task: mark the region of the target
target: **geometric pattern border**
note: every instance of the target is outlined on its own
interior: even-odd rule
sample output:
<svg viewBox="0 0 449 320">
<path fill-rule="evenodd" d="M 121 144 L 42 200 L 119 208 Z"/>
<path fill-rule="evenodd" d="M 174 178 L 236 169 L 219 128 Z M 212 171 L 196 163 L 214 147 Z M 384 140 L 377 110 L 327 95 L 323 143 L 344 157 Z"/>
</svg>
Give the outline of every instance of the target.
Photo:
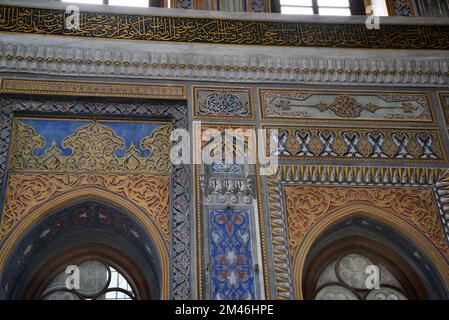
<svg viewBox="0 0 449 320">
<path fill-rule="evenodd" d="M 159 99 L 182 100 L 186 100 L 186 87 L 182 85 L 143 84 L 141 83 L 130 84 L 122 83 L 113 83 L 78 81 L 58 81 L 27 79 L 5 78 L 0 78 L 0 93 L 22 94 L 45 95 L 59 95 L 78 96 L 101 97 L 145 98 L 148 99 Z"/>
<path fill-rule="evenodd" d="M 281 126 L 261 125 L 266 130 L 265 141 L 267 156 L 269 155 L 270 144 L 274 144 L 274 150 L 271 154 L 278 155 L 280 160 L 337 160 L 354 161 L 366 160 L 407 162 L 442 163 L 447 161 L 446 151 L 438 129 L 406 129 L 374 128 L 370 129 L 350 127 L 346 128 L 342 127 L 292 126 Z"/>
<path fill-rule="evenodd" d="M 272 120 L 280 122 L 291 122 L 296 121 L 350 123 L 379 124 L 402 124 L 412 125 L 419 124 L 423 125 L 436 124 L 435 114 L 430 93 L 419 91 L 414 92 L 400 91 L 370 91 L 352 90 L 348 91 L 338 90 L 329 90 L 301 88 L 290 89 L 284 88 L 258 88 L 260 103 L 259 103 L 262 120 Z M 381 105 L 370 102 L 361 103 L 358 99 L 367 99 L 365 98 L 375 99 L 386 105 Z M 381 110 L 395 110 L 389 114 L 385 112 L 379 116 L 374 115 Z M 311 104 L 306 104 L 309 99 L 313 99 Z M 296 100 L 300 105 L 292 105 Z M 294 108 L 302 109 L 295 113 Z M 327 99 L 325 98 L 331 96 L 333 100 Z"/>
</svg>

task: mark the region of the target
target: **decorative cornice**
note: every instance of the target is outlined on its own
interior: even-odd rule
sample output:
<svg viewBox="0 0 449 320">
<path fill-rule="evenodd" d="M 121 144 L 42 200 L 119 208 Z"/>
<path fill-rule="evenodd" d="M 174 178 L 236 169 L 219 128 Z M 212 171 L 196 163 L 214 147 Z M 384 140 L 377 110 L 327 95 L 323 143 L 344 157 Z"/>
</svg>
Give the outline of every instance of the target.
<svg viewBox="0 0 449 320">
<path fill-rule="evenodd" d="M 133 83 L 134 84 L 119 83 L 79 82 L 40 80 L 26 79 L 0 78 L 0 93 L 22 94 L 45 95 L 59 95 L 78 96 L 101 97 L 122 97 L 135 98 L 158 99 L 178 99 L 182 100 L 186 99 L 186 90 L 185 86 L 177 85 L 153 85 Z"/>
<path fill-rule="evenodd" d="M 321 182 L 326 183 L 347 184 L 386 185 L 414 186 L 419 185 L 431 186 L 444 177 L 445 169 L 419 168 L 403 168 L 375 167 L 356 167 L 334 166 L 318 166 L 282 166 L 275 177 L 275 181 L 309 183 L 317 183 Z M 449 171 L 445 173 L 449 175 Z"/>
<path fill-rule="evenodd" d="M 200 43 L 276 46 L 348 48 L 405 49 L 438 49 L 449 50 L 449 25 L 400 25 L 384 24 L 381 29 L 368 30 L 364 24 L 297 23 L 293 22 L 226 19 L 187 17 L 153 16 L 108 13 L 80 12 L 80 28 L 75 30 L 65 28 L 66 11 L 59 9 L 29 8 L 13 6 L 0 6 L 0 32 L 26 33 L 108 39 Z M 344 38 L 344 34 L 350 34 Z"/>
<path fill-rule="evenodd" d="M 88 77 L 139 78 L 146 78 L 174 80 L 193 80 L 234 82 L 254 82 L 328 84 L 345 84 L 394 85 L 445 86 L 449 84 L 449 59 L 441 59 L 400 57 L 392 58 L 373 58 L 368 56 L 352 57 L 315 57 L 303 55 L 285 56 L 280 52 L 276 54 L 236 53 L 232 56 L 218 53 L 210 54 L 200 52 L 193 54 L 189 51 L 178 50 L 174 47 L 166 47 L 164 52 L 104 48 L 89 48 L 66 46 L 49 46 L 30 43 L 26 45 L 22 40 L 22 44 L 0 42 L 0 72 L 23 72 L 39 74 Z"/>
<path fill-rule="evenodd" d="M 439 131 L 434 129 L 393 129 L 387 128 L 377 129 L 370 129 L 349 127 L 343 128 L 316 127 L 298 126 L 279 126 L 263 125 L 262 128 L 267 130 L 265 139 L 267 155 L 269 157 L 270 143 L 274 143 L 275 147 L 271 154 L 278 156 L 282 160 L 333 160 L 358 161 L 369 160 L 384 161 L 389 163 L 400 162 L 447 163 L 446 151 Z"/>
</svg>

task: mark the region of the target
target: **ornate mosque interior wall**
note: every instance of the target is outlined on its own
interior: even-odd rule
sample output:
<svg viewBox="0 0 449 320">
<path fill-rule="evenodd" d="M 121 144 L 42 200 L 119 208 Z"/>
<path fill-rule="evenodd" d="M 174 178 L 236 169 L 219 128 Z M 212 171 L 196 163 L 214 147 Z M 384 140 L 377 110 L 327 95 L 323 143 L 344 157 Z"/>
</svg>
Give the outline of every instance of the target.
<svg viewBox="0 0 449 320">
<path fill-rule="evenodd" d="M 58 276 L 67 261 L 82 261 L 82 256 L 98 259 L 124 275 L 130 286 L 128 297 L 162 299 L 282 299 L 345 298 L 368 299 L 389 295 L 395 298 L 449 299 L 449 25 L 446 18 L 407 17 L 381 17 L 379 29 L 367 30 L 364 16 L 334 17 L 286 16 L 264 13 L 212 12 L 157 8 L 136 9 L 107 6 L 79 5 L 82 25 L 77 31 L 63 25 L 66 3 L 0 1 L 0 299 L 59 297 L 48 284 Z M 347 265 L 363 268 L 373 263 L 381 267 L 381 291 L 363 290 L 360 275 L 348 275 Z M 185 150 L 189 163 L 173 163 L 170 159 L 183 131 L 191 134 Z M 243 163 L 220 163 L 224 154 L 243 155 Z M 276 159 L 275 171 L 265 173 L 263 159 Z M 228 135 L 237 129 L 246 133 L 226 145 Z M 206 150 L 217 162 L 197 161 Z M 45 278 L 35 276 L 51 266 L 53 271 Z M 248 150 L 256 153 L 254 163 L 247 159 Z M 77 256 L 66 255 L 71 247 Z"/>
</svg>

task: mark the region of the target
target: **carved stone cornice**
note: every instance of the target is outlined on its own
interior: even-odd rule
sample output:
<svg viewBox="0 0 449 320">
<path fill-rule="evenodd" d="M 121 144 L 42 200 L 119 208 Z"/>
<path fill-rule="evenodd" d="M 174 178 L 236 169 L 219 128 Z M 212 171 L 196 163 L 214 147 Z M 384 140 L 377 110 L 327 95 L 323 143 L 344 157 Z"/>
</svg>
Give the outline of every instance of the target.
<svg viewBox="0 0 449 320">
<path fill-rule="evenodd" d="M 382 56 L 372 58 L 373 53 L 362 52 L 356 57 L 343 55 L 339 57 L 327 55 L 327 51 L 314 56 L 309 51 L 296 54 L 283 50 L 273 50 L 251 53 L 245 48 L 235 48 L 232 55 L 218 47 L 212 51 L 208 48 L 180 49 L 173 45 L 153 45 L 151 51 L 139 47 L 128 49 L 118 48 L 101 48 L 101 43 L 93 47 L 75 47 L 71 41 L 63 44 L 59 41 L 52 45 L 41 45 L 35 40 L 19 43 L 15 39 L 12 43 L 4 40 L 0 44 L 0 72 L 21 72 L 50 75 L 89 77 L 138 78 L 173 80 L 195 80 L 229 82 L 260 82 L 283 83 L 392 85 L 401 86 L 447 86 L 449 82 L 449 59 L 435 57 L 407 56 L 398 55 L 394 57 Z"/>
</svg>

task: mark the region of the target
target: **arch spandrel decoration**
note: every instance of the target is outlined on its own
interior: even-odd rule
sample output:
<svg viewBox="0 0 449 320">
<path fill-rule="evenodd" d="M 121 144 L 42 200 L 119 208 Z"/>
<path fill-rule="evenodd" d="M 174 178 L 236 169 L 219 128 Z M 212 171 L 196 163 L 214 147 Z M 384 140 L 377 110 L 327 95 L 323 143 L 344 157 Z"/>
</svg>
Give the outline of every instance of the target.
<svg viewBox="0 0 449 320">
<path fill-rule="evenodd" d="M 0 112 L 3 119 L 0 130 L 13 146 L 15 134 L 11 134 L 18 120 L 26 120 L 20 141 L 30 141 L 31 145 L 10 147 L 5 187 L 8 191 L 3 206 L 0 228 L 1 248 L 0 267 L 3 269 L 8 258 L 20 238 L 43 217 L 59 207 L 93 199 L 110 202 L 134 218 L 141 224 L 154 241 L 162 260 L 161 265 L 164 270 L 161 299 L 188 299 L 191 295 L 190 279 L 191 275 L 190 263 L 186 266 L 184 261 L 190 261 L 190 243 L 188 199 L 190 194 L 187 190 L 189 175 L 184 165 L 172 167 L 169 156 L 171 145 L 169 138 L 172 128 L 187 128 L 186 109 L 181 102 L 133 102 L 127 103 L 105 100 L 101 102 L 96 101 L 56 98 L 19 98 L 1 98 L 4 107 Z M 43 120 L 71 122 L 68 126 L 52 136 L 52 131 L 36 124 Z M 36 117 L 14 116 L 14 112 L 31 112 L 57 112 L 70 115 L 69 117 L 49 115 Z M 0 153 L 0 166 L 4 168 L 7 149 Z M 167 120 L 142 120 L 139 116 L 163 118 Z M 112 119 L 117 115 L 121 116 L 131 114 L 137 118 Z M 76 117 L 78 113 L 94 115 L 92 118 Z M 27 157 L 27 161 L 19 161 L 22 156 Z"/>
<path fill-rule="evenodd" d="M 448 173 L 442 169 L 342 167 L 310 166 L 284 166 L 279 169 L 278 174 L 267 179 L 269 198 L 269 216 L 271 227 L 271 242 L 275 264 L 274 285 L 276 299 L 302 299 L 302 274 L 306 256 L 314 242 L 327 228 L 341 220 L 353 216 L 362 216 L 380 221 L 403 235 L 424 252 L 438 271 L 446 286 L 449 287 L 449 263 L 448 228 L 442 203 L 445 199 L 449 183 Z"/>
<path fill-rule="evenodd" d="M 150 175 L 116 175 L 110 174 L 106 175 L 88 174 L 22 174 L 9 176 L 8 185 L 4 211 L 1 222 L 0 235 L 2 240 L 11 235 L 13 230 L 37 208 L 54 199 L 71 191 L 75 191 L 81 194 L 92 195 L 87 192 L 87 188 L 100 189 L 110 195 L 114 194 L 121 197 L 138 206 L 147 216 L 151 218 L 165 242 L 169 244 L 169 178 L 163 176 L 157 177 Z"/>
<path fill-rule="evenodd" d="M 385 211 L 385 215 L 392 215 L 416 228 L 421 233 L 426 236 L 449 262 L 449 248 L 446 241 L 442 224 L 437 214 L 438 209 L 431 189 L 406 188 L 358 187 L 285 185 L 284 190 L 289 240 L 290 253 L 292 257 L 296 256 L 308 232 L 324 219 L 331 215 L 336 216 L 339 209 L 357 204 L 365 204 L 368 211 L 372 208 L 380 208 Z"/>
</svg>

